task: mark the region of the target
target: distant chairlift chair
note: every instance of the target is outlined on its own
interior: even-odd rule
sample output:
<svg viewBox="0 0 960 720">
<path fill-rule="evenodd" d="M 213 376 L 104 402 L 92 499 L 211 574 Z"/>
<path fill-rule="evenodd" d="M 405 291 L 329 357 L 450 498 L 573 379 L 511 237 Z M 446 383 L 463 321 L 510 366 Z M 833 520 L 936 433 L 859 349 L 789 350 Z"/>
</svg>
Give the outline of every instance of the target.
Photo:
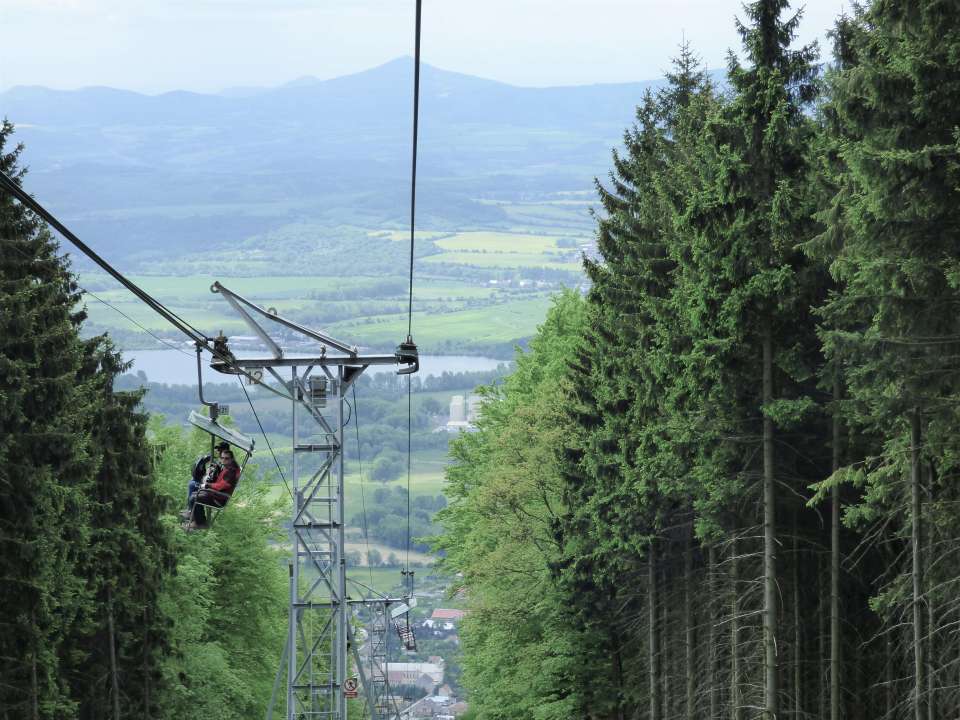
<svg viewBox="0 0 960 720">
<path fill-rule="evenodd" d="M 236 484 L 234 486 L 234 493 L 239 484 L 244 469 L 253 452 L 256 441 L 232 429 L 222 426 L 216 420 L 200 414 L 192 410 L 188 422 L 216 438 L 225 441 L 244 452 L 243 460 L 239 465 L 239 471 Z M 224 509 L 230 500 L 231 495 L 208 489 L 203 489 L 197 493 L 196 504 L 208 509 L 209 520 L 208 527 L 212 526 L 220 511 Z"/>
<path fill-rule="evenodd" d="M 410 623 L 410 617 L 409 612 L 411 608 L 416 606 L 416 598 L 410 598 L 408 601 L 391 610 L 391 617 L 404 649 L 410 651 L 417 651 L 416 640 L 413 629 Z"/>
</svg>

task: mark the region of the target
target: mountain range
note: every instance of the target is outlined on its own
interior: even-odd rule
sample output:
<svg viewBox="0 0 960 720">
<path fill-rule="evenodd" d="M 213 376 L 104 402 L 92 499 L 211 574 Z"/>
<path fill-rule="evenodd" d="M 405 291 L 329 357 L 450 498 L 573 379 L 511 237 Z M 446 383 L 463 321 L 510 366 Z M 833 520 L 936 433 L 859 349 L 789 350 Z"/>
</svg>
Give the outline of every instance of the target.
<svg viewBox="0 0 960 720">
<path fill-rule="evenodd" d="M 79 233 L 101 241 L 101 246 L 122 254 L 175 237 L 187 245 L 201 241 L 216 243 L 265 231 L 278 224 L 304 220 L 371 227 L 398 225 L 406 217 L 409 188 L 413 71 L 411 58 L 400 58 L 370 70 L 329 80 L 303 78 L 276 88 L 237 88 L 213 95 L 179 91 L 152 96 L 104 87 L 65 91 L 23 85 L 0 93 L 0 113 L 17 126 L 16 139 L 25 143 L 24 162 L 31 168 L 26 187 Z M 589 193 L 594 178 L 609 170 L 611 148 L 619 145 L 646 90 L 655 90 L 663 81 L 527 89 L 424 65 L 421 74 L 418 203 L 426 225 L 438 228 L 497 227 L 509 224 L 496 203 L 556 197 L 558 193 Z"/>
</svg>

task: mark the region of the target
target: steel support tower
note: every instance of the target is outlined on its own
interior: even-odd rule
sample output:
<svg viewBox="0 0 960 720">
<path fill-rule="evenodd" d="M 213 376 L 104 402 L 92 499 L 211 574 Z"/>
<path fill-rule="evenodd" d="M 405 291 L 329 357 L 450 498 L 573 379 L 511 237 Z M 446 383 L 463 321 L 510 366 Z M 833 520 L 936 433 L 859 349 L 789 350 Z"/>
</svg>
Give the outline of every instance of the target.
<svg viewBox="0 0 960 720">
<path fill-rule="evenodd" d="M 231 354 L 224 338 L 219 338 L 221 358 L 213 361 L 212 367 L 223 372 L 242 372 L 263 383 L 267 372 L 283 389 L 282 393 L 291 399 L 293 460 L 291 482 L 292 495 L 289 623 L 286 649 L 286 720 L 347 720 L 344 682 L 350 674 L 348 652 L 351 647 L 371 719 L 394 720 L 399 714 L 391 702 L 386 668 L 391 604 L 402 605 L 404 598 L 349 599 L 345 550 L 344 429 L 349 420 L 347 395 L 356 379 L 371 365 L 401 365 L 400 373 L 415 372 L 419 367 L 415 347 L 409 339 L 392 355 L 360 355 L 356 348 L 288 320 L 241 297 L 216 282 L 210 289 L 222 295 L 271 352 L 271 357 L 237 358 Z M 265 320 L 319 344 L 319 352 L 312 356 L 289 358 L 267 330 Z M 364 604 L 372 617 L 367 638 L 367 662 L 363 662 L 353 641 L 351 605 Z"/>
</svg>

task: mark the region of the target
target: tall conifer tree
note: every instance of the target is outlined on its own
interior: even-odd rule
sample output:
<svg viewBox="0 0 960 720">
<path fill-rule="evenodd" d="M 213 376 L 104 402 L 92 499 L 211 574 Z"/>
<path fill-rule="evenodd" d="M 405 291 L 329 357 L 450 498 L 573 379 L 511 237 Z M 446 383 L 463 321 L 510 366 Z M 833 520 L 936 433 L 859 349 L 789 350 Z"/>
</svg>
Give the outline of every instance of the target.
<svg viewBox="0 0 960 720">
<path fill-rule="evenodd" d="M 634 617 L 643 616 L 647 627 L 645 661 L 647 685 L 644 693 L 635 684 L 642 678 L 632 675 L 633 687 L 616 689 L 622 700 L 616 712 L 628 715 L 644 704 L 653 720 L 658 720 L 665 711 L 662 683 L 661 613 L 666 610 L 657 587 L 667 572 L 660 560 L 663 528 L 680 522 L 690 529 L 690 507 L 684 502 L 682 461 L 664 439 L 666 385 L 670 382 L 670 344 L 663 345 L 671 321 L 668 300 L 673 284 L 672 210 L 668 193 L 670 164 L 680 151 L 677 145 L 690 139 L 682 130 L 690 103 L 711 95 L 710 86 L 690 48 L 684 44 L 664 91 L 656 96 L 648 94 L 637 111 L 636 125 L 624 135 L 626 153 L 615 153 L 609 188 L 597 183 L 605 214 L 598 222 L 598 246 L 603 262 L 584 261 L 592 286 L 588 297 L 590 321 L 570 372 L 575 392 L 570 421 L 577 431 L 564 450 L 564 496 L 567 512 L 558 524 L 558 539 L 563 549 L 557 567 L 560 584 L 587 627 L 602 628 L 622 664 L 633 665 L 625 659 Z M 637 573 L 636 557 L 645 557 L 646 570 Z"/>
<path fill-rule="evenodd" d="M 107 338 L 101 336 L 87 341 L 83 374 L 90 378 L 88 385 L 94 407 L 90 437 L 97 468 L 91 488 L 91 541 L 77 569 L 86 582 L 86 591 L 92 600 L 69 642 L 76 664 L 63 669 L 70 679 L 74 697 L 80 702 L 80 719 L 156 717 L 162 690 L 161 660 L 168 649 L 168 622 L 157 602 L 166 575 L 173 570 L 168 530 L 160 521 L 164 506 L 156 492 L 146 431 L 146 417 L 139 409 L 142 392 L 114 392 L 114 381 L 125 366 Z"/>
<path fill-rule="evenodd" d="M 82 385 L 82 349 L 76 334 L 84 315 L 76 310 L 79 292 L 48 232 L 36 218 L 5 194 L 0 196 L 0 428 L 0 608 L 0 706 L 9 718 L 72 718 L 76 709 L 60 672 L 61 655 L 71 650 L 63 644 L 86 600 L 83 584 L 75 572 L 79 555 L 85 550 L 89 533 L 86 495 L 92 470 L 87 434 L 92 408 Z M 0 128 L 0 169 L 19 182 L 25 172 L 17 165 L 21 147 L 8 148 L 13 127 L 5 120 Z"/>
<path fill-rule="evenodd" d="M 882 448 L 855 474 L 866 487 L 866 503 L 852 517 L 867 520 L 880 514 L 899 527 L 910 557 L 902 577 L 891 577 L 876 605 L 892 622 L 905 610 L 911 625 L 909 641 L 910 715 L 916 720 L 947 711 L 936 707 L 936 685 L 954 682 L 927 676 L 937 633 L 937 606 L 948 599 L 939 589 L 944 578 L 925 577 L 938 531 L 950 547 L 957 528 L 953 514 L 942 512 L 957 494 L 943 478 L 955 472 L 956 401 L 959 380 L 957 304 L 960 276 L 960 157 L 956 138 L 960 119 L 960 9 L 955 2 L 876 0 L 850 23 L 849 47 L 855 61 L 831 78 L 830 94 L 843 141 L 841 155 L 848 170 L 846 183 L 835 195 L 828 233 L 842 234 L 832 271 L 843 289 L 826 307 L 825 344 L 830 357 L 849 366 L 845 376 L 850 395 L 848 422 L 881 439 Z M 945 560 L 942 545 L 938 550 L 938 573 L 957 566 Z"/>
<path fill-rule="evenodd" d="M 686 272 L 696 303 L 689 305 L 690 321 L 697 330 L 696 353 L 705 360 L 703 397 L 719 423 L 720 436 L 737 437 L 756 427 L 760 447 L 722 441 L 720 448 L 730 471 L 743 473 L 745 479 L 759 478 L 763 533 L 763 707 L 766 720 L 779 718 L 781 662 L 780 648 L 785 644 L 779 633 L 778 552 L 778 474 L 791 468 L 785 458 L 777 458 L 776 430 L 798 425 L 814 404 L 808 394 L 817 360 L 809 353 L 816 345 L 809 309 L 821 289 L 813 269 L 796 248 L 811 233 L 811 212 L 805 151 L 813 130 L 803 111 L 815 96 L 816 46 L 790 50 L 800 16 L 783 17 L 789 6 L 787 0 L 760 0 L 746 5 L 747 23 L 738 25 L 747 62 L 745 66 L 731 53 L 728 73 L 734 96 L 707 128 L 703 160 L 708 177 L 704 189 L 690 206 L 686 219 L 693 233 L 690 264 Z"/>
</svg>

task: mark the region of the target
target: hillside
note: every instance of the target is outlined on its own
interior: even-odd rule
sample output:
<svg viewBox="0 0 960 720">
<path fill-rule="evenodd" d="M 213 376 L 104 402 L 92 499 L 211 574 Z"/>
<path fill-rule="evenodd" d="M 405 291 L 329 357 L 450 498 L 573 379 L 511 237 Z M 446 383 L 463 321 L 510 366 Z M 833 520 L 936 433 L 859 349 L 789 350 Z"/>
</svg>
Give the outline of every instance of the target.
<svg viewBox="0 0 960 720">
<path fill-rule="evenodd" d="M 220 95 L 174 92 L 153 96 L 101 87 L 62 92 L 38 87 L 17 87 L 0 94 L 0 112 L 18 126 L 18 137 L 30 148 L 31 189 L 80 233 L 119 261 L 151 257 L 137 254 L 161 241 L 166 249 L 227 246 L 296 220 L 318 221 L 331 228 L 342 224 L 400 227 L 406 218 L 410 154 L 412 61 L 401 58 L 371 70 L 326 81 L 307 78 L 280 87 Z M 420 183 L 420 216 L 425 227 L 509 229 L 517 220 L 493 201 L 557 199 L 563 193 L 590 191 L 593 178 L 606 172 L 611 147 L 617 145 L 644 91 L 657 82 L 546 88 L 523 88 L 425 66 L 422 73 Z"/>
<path fill-rule="evenodd" d="M 303 322 L 329 328 L 356 343 L 389 348 L 403 328 L 409 199 L 411 59 L 402 58 L 364 72 L 324 81 L 305 77 L 279 87 L 230 90 L 218 95 L 175 92 L 152 96 L 97 86 L 69 92 L 20 86 L 0 94 L 0 112 L 18 125 L 17 138 L 29 149 L 29 190 L 91 246 L 209 331 L 246 332 L 206 290 L 214 278 Z M 660 81 L 572 87 L 524 88 L 425 66 L 422 73 L 415 326 L 424 351 L 486 353 L 509 359 L 514 346 L 532 335 L 544 316 L 550 291 L 582 284 L 581 254 L 593 254 L 593 178 L 602 176 L 644 93 Z M 152 330 L 174 338 L 165 325 L 80 257 L 81 284 Z M 155 341 L 118 313 L 91 299 L 86 333 L 108 331 L 126 348 L 156 346 Z"/>
</svg>

